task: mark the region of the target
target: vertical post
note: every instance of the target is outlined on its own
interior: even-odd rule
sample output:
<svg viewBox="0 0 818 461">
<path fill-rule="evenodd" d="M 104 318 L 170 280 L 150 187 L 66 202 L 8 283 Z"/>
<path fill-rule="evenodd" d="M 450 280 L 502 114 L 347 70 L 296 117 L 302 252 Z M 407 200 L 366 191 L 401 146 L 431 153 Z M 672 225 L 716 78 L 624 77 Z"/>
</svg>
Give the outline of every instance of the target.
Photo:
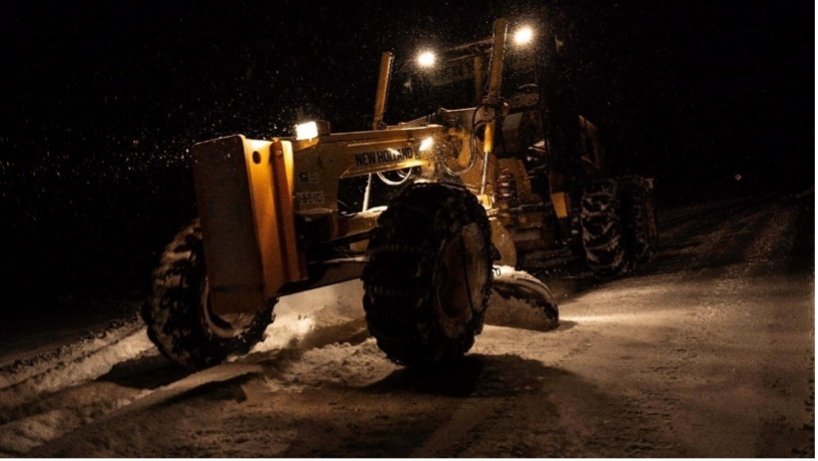
<svg viewBox="0 0 818 461">
<path fill-rule="evenodd" d="M 494 105 L 499 104 L 499 96 L 502 79 L 503 62 L 504 58 L 507 30 L 507 20 L 500 18 L 495 21 L 494 26 L 493 46 L 490 65 L 489 82 L 489 89 L 485 104 Z"/>
<path fill-rule="evenodd" d="M 381 57 L 374 109 L 372 128 L 374 130 L 379 130 L 382 128 L 383 118 L 385 112 L 387 95 L 392 64 L 394 57 L 393 53 L 389 52 L 384 52 Z M 367 181 L 362 208 L 363 213 L 368 210 L 373 180 L 372 174 L 368 174 Z"/>
<path fill-rule="evenodd" d="M 495 20 L 494 27 L 493 45 L 489 73 L 489 85 L 488 92 L 483 101 L 483 105 L 491 107 L 494 112 L 491 119 L 486 126 L 484 137 L 484 154 L 480 193 L 482 196 L 486 192 L 488 177 L 488 168 L 491 155 L 493 151 L 496 126 L 496 117 L 498 116 L 500 99 L 500 92 L 502 81 L 502 75 L 507 29 L 507 21 L 503 18 Z M 482 113 L 488 115 L 485 106 Z"/>
<path fill-rule="evenodd" d="M 389 52 L 384 52 L 381 58 L 378 82 L 376 92 L 372 130 L 380 130 L 386 106 L 386 101 L 392 64 L 394 57 L 393 53 Z"/>
<path fill-rule="evenodd" d="M 484 68 L 484 57 L 481 52 L 474 57 L 474 67 L 475 103 L 478 104 L 480 103 L 483 96 L 484 82 L 483 70 Z"/>
<path fill-rule="evenodd" d="M 367 179 L 367 184 L 365 189 L 363 202 L 362 207 L 362 212 L 366 212 L 369 208 L 370 197 L 373 180 L 373 174 L 369 173 Z"/>
</svg>

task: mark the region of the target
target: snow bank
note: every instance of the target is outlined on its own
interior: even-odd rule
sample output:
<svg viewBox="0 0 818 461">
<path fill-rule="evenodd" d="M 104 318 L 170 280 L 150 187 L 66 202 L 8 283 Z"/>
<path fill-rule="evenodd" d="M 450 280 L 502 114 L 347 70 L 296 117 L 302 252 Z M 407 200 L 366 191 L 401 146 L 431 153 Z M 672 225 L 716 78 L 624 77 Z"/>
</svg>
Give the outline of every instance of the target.
<svg viewBox="0 0 818 461">
<path fill-rule="evenodd" d="M 67 395 L 46 399 L 27 409 L 30 414 L 0 426 L 0 453 L 22 455 L 39 446 L 91 422 L 100 416 L 125 406 L 145 392 L 132 389 L 122 388 L 111 383 L 106 385 L 96 386 L 88 386 Z"/>
<path fill-rule="evenodd" d="M 21 455 L 42 444 L 59 437 L 103 415 L 128 404 L 135 399 L 150 392 L 117 385 L 113 383 L 93 381 L 111 371 L 115 365 L 145 355 L 157 354 L 140 320 L 134 320 L 117 323 L 107 330 L 51 352 L 26 360 L 21 360 L 0 369 L 0 448 L 0 454 Z"/>
<path fill-rule="evenodd" d="M 281 298 L 274 310 L 276 317 L 274 322 L 266 330 L 267 339 L 255 346 L 251 352 L 263 352 L 295 346 L 305 347 L 304 340 L 309 337 L 311 343 L 322 343 L 327 344 L 345 339 L 338 336 L 337 330 L 330 327 L 361 321 L 364 315 L 362 306 L 363 288 L 360 279 L 329 286 Z"/>
<path fill-rule="evenodd" d="M 299 388 L 303 384 L 318 385 L 325 383 L 353 385 L 371 382 L 375 376 L 384 376 L 396 368 L 377 347 L 375 340 L 369 337 L 362 305 L 363 287 L 359 279 L 281 298 L 275 309 L 276 321 L 266 330 L 267 338 L 253 349 L 248 359 L 274 371 L 275 381 L 271 386 Z"/>
<path fill-rule="evenodd" d="M 0 410 L 15 407 L 41 397 L 45 394 L 52 393 L 93 380 L 109 372 L 114 365 L 137 357 L 141 354 L 154 349 L 140 321 L 134 320 L 97 336 L 62 348 L 55 352 L 36 357 L 29 361 L 19 362 L 0 370 Z"/>
<path fill-rule="evenodd" d="M 348 343 L 332 344 L 316 349 L 312 349 L 301 355 L 300 360 L 292 363 L 279 378 L 283 383 L 318 385 L 331 383 L 348 387 L 361 387 L 377 381 L 387 376 L 399 367 L 388 360 L 378 347 L 374 338 L 369 338 L 360 344 L 352 345 Z"/>
<path fill-rule="evenodd" d="M 489 307 L 486 312 L 485 323 L 491 325 L 540 331 L 546 331 L 554 328 L 554 322 L 546 317 L 542 311 L 523 299 L 512 297 L 506 299 L 496 294 L 491 297 Z"/>
</svg>

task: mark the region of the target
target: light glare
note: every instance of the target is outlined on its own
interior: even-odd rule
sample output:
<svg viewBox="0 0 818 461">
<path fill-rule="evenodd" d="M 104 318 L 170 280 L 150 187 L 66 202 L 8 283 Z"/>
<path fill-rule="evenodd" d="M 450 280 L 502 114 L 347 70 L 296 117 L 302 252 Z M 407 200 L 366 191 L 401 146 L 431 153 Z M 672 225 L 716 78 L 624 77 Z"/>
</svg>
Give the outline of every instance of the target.
<svg viewBox="0 0 818 461">
<path fill-rule="evenodd" d="M 419 66 L 429 68 L 427 67 L 432 67 L 435 63 L 436 59 L 436 55 L 431 51 L 423 51 L 418 56 L 418 62 Z"/>
<path fill-rule="evenodd" d="M 525 45 L 531 42 L 533 38 L 533 29 L 529 26 L 522 26 L 515 32 L 514 36 L 514 40 L 515 44 L 520 45 Z"/>
<path fill-rule="evenodd" d="M 296 125 L 296 140 L 305 140 L 312 139 L 318 136 L 318 130 L 316 122 L 311 121 Z"/>
<path fill-rule="evenodd" d="M 424 139 L 420 142 L 419 150 L 422 152 L 429 150 L 432 147 L 433 143 L 433 139 L 432 137 L 428 137 Z"/>
</svg>

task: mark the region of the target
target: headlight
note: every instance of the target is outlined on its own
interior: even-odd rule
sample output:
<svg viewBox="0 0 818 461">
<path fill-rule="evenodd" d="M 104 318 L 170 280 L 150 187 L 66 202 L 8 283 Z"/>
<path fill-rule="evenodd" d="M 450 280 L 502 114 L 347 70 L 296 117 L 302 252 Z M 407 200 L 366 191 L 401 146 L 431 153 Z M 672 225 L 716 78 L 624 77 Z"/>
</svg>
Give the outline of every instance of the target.
<svg viewBox="0 0 818 461">
<path fill-rule="evenodd" d="M 516 30 L 514 36 L 514 40 L 515 44 L 520 45 L 525 45 L 530 43 L 533 38 L 533 29 L 529 26 L 523 26 Z"/>
<path fill-rule="evenodd" d="M 419 66 L 422 67 L 427 68 L 431 67 L 435 64 L 436 60 L 436 55 L 431 51 L 422 51 L 418 56 L 417 61 Z"/>
<path fill-rule="evenodd" d="M 316 122 L 311 121 L 296 125 L 296 140 L 307 140 L 315 138 L 318 136 L 318 128 Z"/>
</svg>

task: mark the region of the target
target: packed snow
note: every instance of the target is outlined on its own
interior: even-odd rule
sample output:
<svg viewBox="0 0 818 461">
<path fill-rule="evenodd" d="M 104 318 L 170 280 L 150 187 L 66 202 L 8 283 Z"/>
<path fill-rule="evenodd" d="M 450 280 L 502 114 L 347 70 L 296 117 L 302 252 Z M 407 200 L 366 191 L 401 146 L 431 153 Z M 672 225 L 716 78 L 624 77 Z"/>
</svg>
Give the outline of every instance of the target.
<svg viewBox="0 0 818 461">
<path fill-rule="evenodd" d="M 524 457 L 810 456 L 814 453 L 814 269 L 801 258 L 809 249 L 796 240 L 805 211 L 783 201 L 726 204 L 665 214 L 674 227 L 665 230 L 663 248 L 653 268 L 624 279 L 601 281 L 582 274 L 548 282 L 560 304 L 560 327 L 535 326 L 543 318 L 520 299 L 492 296 L 486 327 L 463 362 L 438 371 L 406 370 L 388 361 L 368 334 L 361 304 L 363 289 L 358 280 L 280 299 L 266 339 L 248 354 L 217 367 L 191 374 L 158 355 L 138 321 L 123 322 L 71 345 L 0 368 L 0 453 L 9 456 L 243 457 L 410 456 Z"/>
</svg>

